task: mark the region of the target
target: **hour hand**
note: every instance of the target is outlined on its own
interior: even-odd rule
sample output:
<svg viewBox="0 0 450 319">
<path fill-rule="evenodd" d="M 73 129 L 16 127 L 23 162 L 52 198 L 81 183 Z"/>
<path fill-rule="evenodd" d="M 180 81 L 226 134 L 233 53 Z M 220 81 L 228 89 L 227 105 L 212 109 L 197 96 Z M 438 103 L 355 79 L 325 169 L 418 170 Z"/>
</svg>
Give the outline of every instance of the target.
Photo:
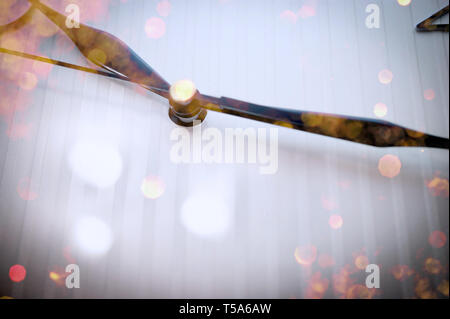
<svg viewBox="0 0 450 319">
<path fill-rule="evenodd" d="M 385 121 L 373 119 L 315 112 L 303 111 L 292 109 L 268 107 L 225 97 L 217 98 L 197 93 L 190 104 L 190 108 L 184 108 L 189 111 L 194 110 L 193 116 L 196 110 L 201 108 L 259 121 L 308 132 L 373 146 L 382 147 L 405 146 L 429 147 L 449 149 L 449 139 L 435 136 L 407 128 Z"/>
</svg>

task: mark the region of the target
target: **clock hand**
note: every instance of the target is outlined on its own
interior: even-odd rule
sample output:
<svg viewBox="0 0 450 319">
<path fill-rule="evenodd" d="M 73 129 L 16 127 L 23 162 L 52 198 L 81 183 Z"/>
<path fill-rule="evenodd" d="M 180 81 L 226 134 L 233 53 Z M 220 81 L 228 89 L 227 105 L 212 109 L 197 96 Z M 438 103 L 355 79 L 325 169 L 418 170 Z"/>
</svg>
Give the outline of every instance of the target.
<svg viewBox="0 0 450 319">
<path fill-rule="evenodd" d="M 34 60 L 45 63 L 56 65 L 89 73 L 101 75 L 107 77 L 114 78 L 125 81 L 133 83 L 129 78 L 119 74 L 113 73 L 106 71 L 98 70 L 69 63 L 56 60 L 44 57 L 33 55 L 28 53 L 20 52 L 0 47 L 0 53 L 8 54 L 20 57 Z M 168 91 L 153 87 L 148 86 L 141 84 L 141 86 L 157 94 L 164 96 L 168 96 Z"/>
<path fill-rule="evenodd" d="M 67 17 L 63 15 L 43 4 L 38 0 L 28 0 L 32 5 L 41 12 L 67 34 L 83 55 L 91 62 L 113 73 L 127 77 L 129 80 L 144 86 L 160 89 L 160 95 L 167 97 L 166 93 L 169 89 L 170 85 L 141 58 L 130 48 L 122 41 L 116 37 L 104 31 L 99 30 L 80 23 L 79 28 L 70 28 L 66 26 L 66 21 Z"/>
<path fill-rule="evenodd" d="M 21 28 L 29 22 L 35 9 L 33 6 L 30 6 L 24 14 L 19 18 L 5 25 L 1 25 L 0 28 L 0 37 L 5 33 L 15 31 Z"/>
<path fill-rule="evenodd" d="M 279 108 L 264 106 L 225 97 L 217 98 L 199 93 L 192 82 L 184 80 L 171 85 L 169 101 L 170 105 L 169 116 L 177 125 L 191 126 L 195 124 L 195 120 L 203 120 L 206 114 L 205 109 L 277 125 L 308 132 L 379 147 L 400 146 L 416 146 L 442 148 L 449 149 L 449 139 L 435 136 L 403 127 L 386 121 L 364 118 L 340 115 Z"/>
<path fill-rule="evenodd" d="M 314 112 L 268 107 L 224 97 L 217 98 L 200 94 L 196 97 L 197 103 L 197 107 L 273 124 L 308 132 L 327 136 L 379 147 L 402 146 L 412 146 L 429 147 L 449 149 L 449 139 L 427 134 L 413 130 L 385 121 L 373 119 Z"/>
<path fill-rule="evenodd" d="M 193 85 L 187 85 L 188 90 L 186 91 L 186 83 L 171 86 L 163 79 L 133 51 L 117 38 L 108 33 L 81 24 L 79 29 L 71 29 L 66 27 L 65 23 L 66 17 L 41 3 L 37 0 L 28 0 L 63 30 L 64 30 L 88 60 L 123 78 L 149 88 L 160 89 L 159 94 L 169 99 L 170 106 L 169 115 L 174 122 L 181 125 L 191 126 L 194 120 L 203 120 L 206 115 L 206 109 L 305 131 L 364 144 L 381 147 L 394 146 L 420 146 L 442 148 L 449 149 L 449 139 L 439 137 L 408 129 L 386 121 L 377 120 L 322 113 L 301 111 L 263 106 L 223 97 L 217 98 L 200 94 Z M 180 100 L 178 91 L 182 92 Z"/>
<path fill-rule="evenodd" d="M 449 6 L 446 6 L 428 18 L 421 22 L 416 26 L 416 30 L 419 32 L 429 32 L 436 31 L 449 32 L 449 24 L 433 24 L 434 21 L 445 15 L 449 13 L 450 9 L 449 10 Z"/>
</svg>

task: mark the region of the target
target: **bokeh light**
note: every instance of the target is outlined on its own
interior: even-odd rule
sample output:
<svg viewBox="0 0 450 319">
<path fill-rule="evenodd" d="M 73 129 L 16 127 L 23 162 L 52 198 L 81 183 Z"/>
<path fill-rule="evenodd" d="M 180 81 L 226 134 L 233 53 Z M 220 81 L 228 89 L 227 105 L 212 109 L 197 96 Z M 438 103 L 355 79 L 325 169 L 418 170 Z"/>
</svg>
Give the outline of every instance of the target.
<svg viewBox="0 0 450 319">
<path fill-rule="evenodd" d="M 106 63 L 107 59 L 107 55 L 106 54 L 103 50 L 97 48 L 93 48 L 95 49 L 90 50 L 88 54 L 88 59 L 96 64 L 102 65 Z"/>
<path fill-rule="evenodd" d="M 50 273 L 49 271 L 49 278 L 54 281 L 57 282 L 60 280 L 61 276 L 61 275 L 56 272 L 51 271 Z"/>
<path fill-rule="evenodd" d="M 406 6 L 410 5 L 410 4 L 412 0 L 397 0 L 398 4 L 402 6 Z"/>
<path fill-rule="evenodd" d="M 322 207 L 326 210 L 328 211 L 332 211 L 336 209 L 337 209 L 338 205 L 335 198 L 334 198 L 327 196 L 322 195 L 321 198 Z"/>
<path fill-rule="evenodd" d="M 26 270 L 24 266 L 17 264 L 12 266 L 11 266 L 9 270 L 9 276 L 12 282 L 20 282 L 24 280 L 26 276 Z"/>
<path fill-rule="evenodd" d="M 334 214 L 332 215 L 331 215 L 328 222 L 329 222 L 330 227 L 334 229 L 338 229 L 342 227 L 343 223 L 343 219 L 340 215 Z"/>
<path fill-rule="evenodd" d="M 436 230 L 437 231 L 433 231 L 429 236 L 428 241 L 431 246 L 435 248 L 441 248 L 446 244 L 447 238 L 447 237 L 443 232 Z"/>
<path fill-rule="evenodd" d="M 170 88 L 170 95 L 173 100 L 179 103 L 186 103 L 190 101 L 193 97 L 195 94 L 197 90 L 194 83 L 192 81 L 188 80 L 180 80 L 173 84 Z"/>
<path fill-rule="evenodd" d="M 396 177 L 400 172 L 402 164 L 401 163 L 400 159 L 396 156 L 391 154 L 387 154 L 380 158 L 379 162 L 378 163 L 378 169 L 381 175 L 385 177 L 392 178 Z"/>
<path fill-rule="evenodd" d="M 424 91 L 424 98 L 429 101 L 432 101 L 435 97 L 435 91 L 432 89 L 428 89 Z"/>
<path fill-rule="evenodd" d="M 443 268 L 440 261 L 438 259 L 432 258 L 430 257 L 425 260 L 425 264 L 424 266 L 426 271 L 431 274 L 435 275 L 439 274 L 442 270 Z"/>
<path fill-rule="evenodd" d="M 52 36 L 56 34 L 60 30 L 57 25 L 49 20 L 45 15 L 41 14 L 37 15 L 34 15 L 32 20 L 30 22 L 31 28 L 31 32 L 40 37 L 47 38 Z"/>
<path fill-rule="evenodd" d="M 95 217 L 85 217 L 80 220 L 76 223 L 74 231 L 75 239 L 79 247 L 89 254 L 98 255 L 104 254 L 108 252 L 111 246 L 113 241 L 113 237 L 112 232 L 108 226 L 101 220 Z"/>
<path fill-rule="evenodd" d="M 385 117 L 387 114 L 387 108 L 386 104 L 380 102 L 380 103 L 375 104 L 373 112 L 374 113 L 376 117 L 381 118 Z"/>
<path fill-rule="evenodd" d="M 191 233 L 200 237 L 209 238 L 221 238 L 227 233 L 233 222 L 233 215 L 231 209 L 219 194 L 213 193 L 206 193 L 202 194 L 194 194 L 188 197 L 181 207 L 181 221 L 185 228 Z"/>
<path fill-rule="evenodd" d="M 48 76 L 48 75 L 51 71 L 53 67 L 53 65 L 51 64 L 38 61 L 34 61 L 32 65 L 32 69 L 36 75 L 37 74 L 39 77 L 44 78 Z M 41 56 L 45 57 L 46 56 L 41 55 Z"/>
<path fill-rule="evenodd" d="M 449 282 L 448 280 L 444 280 L 439 284 L 438 288 L 437 288 L 440 293 L 447 297 L 449 296 Z"/>
<path fill-rule="evenodd" d="M 431 289 L 431 285 L 429 279 L 427 278 L 419 278 L 416 282 L 415 288 L 415 292 L 418 298 L 423 299 L 434 299 L 437 297 L 436 292 L 435 292 Z"/>
<path fill-rule="evenodd" d="M 69 274 L 65 272 L 63 268 L 58 266 L 59 267 L 52 267 L 54 268 L 50 271 L 49 272 L 49 277 L 56 285 L 60 286 L 64 286 L 65 284 L 65 280 L 68 275 Z"/>
<path fill-rule="evenodd" d="M 291 23 L 295 23 L 297 20 L 297 16 L 293 11 L 289 10 L 284 10 L 280 15 L 280 17 L 283 21 Z"/>
<path fill-rule="evenodd" d="M 166 31 L 166 25 L 164 21 L 161 18 L 157 17 L 152 17 L 147 20 L 145 26 L 145 31 L 148 37 L 154 39 L 158 39 L 164 36 L 164 35 Z"/>
<path fill-rule="evenodd" d="M 22 76 L 20 78 L 18 83 L 20 87 L 24 90 L 33 90 L 36 86 L 38 82 L 38 80 L 35 74 L 30 72 L 23 72 Z"/>
<path fill-rule="evenodd" d="M 332 280 L 333 284 L 334 293 L 343 297 L 347 291 L 348 287 L 352 284 L 353 279 L 350 278 L 350 273 L 348 269 L 348 267 L 342 267 L 338 272 L 333 274 Z"/>
<path fill-rule="evenodd" d="M 159 15 L 163 17 L 167 17 L 170 13 L 171 9 L 171 5 L 170 1 L 166 0 L 161 0 L 163 1 L 158 2 L 157 7 L 156 9 Z"/>
<path fill-rule="evenodd" d="M 38 198 L 38 194 L 35 190 L 36 186 L 35 186 L 33 181 L 30 178 L 26 177 L 27 178 L 22 178 L 19 182 L 17 187 L 17 191 L 20 197 L 24 200 L 30 201 Z"/>
<path fill-rule="evenodd" d="M 297 14 L 300 18 L 304 19 L 315 16 L 316 14 L 316 9 L 314 5 L 312 4 L 304 4 L 299 10 Z"/>
<path fill-rule="evenodd" d="M 322 278 L 322 274 L 319 272 L 315 272 L 311 277 L 308 283 L 308 288 L 306 296 L 306 298 L 311 299 L 319 299 L 323 298 L 323 296 L 328 289 L 329 285 L 329 280 L 326 278 Z"/>
<path fill-rule="evenodd" d="M 304 246 L 300 246 L 295 249 L 295 251 L 294 255 L 296 260 L 300 265 L 305 266 L 310 266 L 316 260 L 317 254 L 317 248 L 313 245 L 306 245 Z"/>
<path fill-rule="evenodd" d="M 104 142 L 98 142 L 87 140 L 82 141 L 78 141 L 72 148 L 69 154 L 69 164 L 76 176 L 92 186 L 100 188 L 105 188 L 113 186 L 116 183 L 120 176 L 122 171 L 122 159 L 116 147 Z"/>
<path fill-rule="evenodd" d="M 159 198 L 159 197 L 163 195 L 165 189 L 165 185 L 162 179 L 156 176 L 147 176 L 143 181 L 141 185 L 141 190 L 143 194 L 146 198 L 153 199 Z"/>
<path fill-rule="evenodd" d="M 393 78 L 393 74 L 390 70 L 386 69 L 382 70 L 381 70 L 378 75 L 379 82 L 383 84 L 388 84 L 392 82 Z"/>
<path fill-rule="evenodd" d="M 357 284 L 353 284 L 348 290 L 345 297 L 347 299 L 372 299 L 376 289 L 370 289 L 365 286 L 366 285 Z"/>
<path fill-rule="evenodd" d="M 318 263 L 321 268 L 328 268 L 334 266 L 335 262 L 333 257 L 329 255 L 325 254 L 320 254 L 318 258 Z"/>
<path fill-rule="evenodd" d="M 33 125 L 29 123 L 25 123 L 11 122 L 8 126 L 6 133 L 11 140 L 24 139 L 29 138 L 31 130 Z"/>
<path fill-rule="evenodd" d="M 393 275 L 396 280 L 402 281 L 408 278 L 414 274 L 414 270 L 409 267 L 410 266 L 404 265 L 395 265 L 391 270 L 392 275 Z"/>
<path fill-rule="evenodd" d="M 363 255 L 357 255 L 355 259 L 354 258 L 354 263 L 356 267 L 357 268 L 361 270 L 365 270 L 368 264 L 369 264 L 369 260 L 367 256 Z"/>
<path fill-rule="evenodd" d="M 434 178 L 426 183 L 426 185 L 432 195 L 432 196 L 436 196 L 449 197 L 449 180 L 446 178 L 440 178 L 439 176 L 435 176 Z"/>
</svg>

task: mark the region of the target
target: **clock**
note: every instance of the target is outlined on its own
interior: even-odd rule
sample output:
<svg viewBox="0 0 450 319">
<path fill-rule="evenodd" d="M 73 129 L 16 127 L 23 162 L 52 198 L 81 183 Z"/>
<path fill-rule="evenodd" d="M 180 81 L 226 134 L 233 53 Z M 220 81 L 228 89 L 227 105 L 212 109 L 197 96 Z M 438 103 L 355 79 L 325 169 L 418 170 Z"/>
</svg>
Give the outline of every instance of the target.
<svg viewBox="0 0 450 319">
<path fill-rule="evenodd" d="M 431 21 L 449 11 L 445 1 L 224 1 L 67 1 L 7 1 L 0 20 L 1 117 L 0 158 L 1 265 L 0 294 L 20 298 L 373 298 L 448 298 L 448 74 L 448 27 L 434 27 Z"/>
</svg>

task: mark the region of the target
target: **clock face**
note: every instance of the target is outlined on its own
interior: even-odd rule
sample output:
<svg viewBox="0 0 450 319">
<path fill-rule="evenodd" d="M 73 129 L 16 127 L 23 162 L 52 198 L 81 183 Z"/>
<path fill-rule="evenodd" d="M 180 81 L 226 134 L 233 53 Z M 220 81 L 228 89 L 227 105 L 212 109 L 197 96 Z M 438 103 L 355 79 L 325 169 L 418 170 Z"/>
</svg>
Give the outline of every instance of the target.
<svg viewBox="0 0 450 319">
<path fill-rule="evenodd" d="M 449 150 L 416 147 L 376 148 L 210 111 L 201 125 L 190 128 L 175 125 L 168 116 L 169 101 L 135 84 L 0 53 L 0 295 L 22 298 L 108 298 L 113 297 L 170 298 L 448 298 Z M 169 83 L 181 85 L 171 89 L 180 103 L 190 98 L 197 88 L 203 94 L 228 97 L 264 105 L 385 120 L 441 137 L 449 136 L 449 38 L 447 32 L 416 33 L 415 25 L 449 4 L 445 1 L 265 1 L 214 0 L 210 1 L 142 1 L 134 0 L 68 1 L 44 0 L 40 2 L 67 16 L 74 30 L 78 21 L 119 37 Z M 0 32 L 0 47 L 93 68 L 65 33 L 38 11 L 22 27 L 12 32 Z M 26 1 L 9 0 L 0 4 L 0 24 L 5 25 L 22 16 L 30 6 Z M 104 52 L 92 50 L 91 57 L 102 60 Z M 327 129 L 333 130 L 333 123 L 325 123 Z"/>
</svg>

